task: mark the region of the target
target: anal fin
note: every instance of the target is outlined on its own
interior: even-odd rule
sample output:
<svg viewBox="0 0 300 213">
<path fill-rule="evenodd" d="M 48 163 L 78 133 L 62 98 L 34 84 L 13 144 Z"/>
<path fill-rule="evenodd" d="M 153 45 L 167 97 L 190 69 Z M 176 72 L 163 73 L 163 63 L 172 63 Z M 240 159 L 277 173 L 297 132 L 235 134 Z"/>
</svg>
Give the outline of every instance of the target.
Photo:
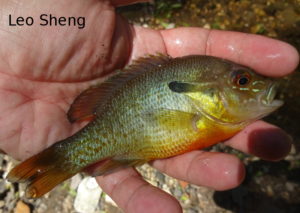
<svg viewBox="0 0 300 213">
<path fill-rule="evenodd" d="M 118 160 L 112 159 L 106 159 L 108 160 L 104 160 L 91 165 L 84 169 L 85 172 L 92 176 L 99 176 L 109 174 L 116 171 L 120 169 L 141 165 L 147 162 L 149 160 L 141 159 L 116 159 Z"/>
</svg>

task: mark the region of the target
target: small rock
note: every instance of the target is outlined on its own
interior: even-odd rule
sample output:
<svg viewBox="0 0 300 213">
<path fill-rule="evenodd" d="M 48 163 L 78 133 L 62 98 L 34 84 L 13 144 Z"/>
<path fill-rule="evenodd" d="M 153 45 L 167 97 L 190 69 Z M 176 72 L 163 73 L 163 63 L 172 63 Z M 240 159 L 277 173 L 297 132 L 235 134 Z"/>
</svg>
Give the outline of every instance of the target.
<svg viewBox="0 0 300 213">
<path fill-rule="evenodd" d="M 5 204 L 6 203 L 2 200 L 0 200 L 0 208 L 2 208 Z"/>
<path fill-rule="evenodd" d="M 6 190 L 5 182 L 2 180 L 0 180 L 0 194 L 2 195 Z"/>
<path fill-rule="evenodd" d="M 25 184 L 21 183 L 17 183 L 18 185 L 20 197 L 26 196 L 25 195 L 26 188 L 27 186 Z M 11 184 L 10 182 L 9 184 Z"/>
<path fill-rule="evenodd" d="M 111 197 L 106 194 L 105 197 L 105 202 L 106 202 L 112 205 L 117 207 L 117 204 L 113 201 Z"/>
<path fill-rule="evenodd" d="M 211 29 L 210 23 L 209 25 L 208 23 L 204 25 L 203 28 L 207 29 Z"/>
<path fill-rule="evenodd" d="M 168 23 L 166 27 L 166 29 L 171 29 L 175 28 L 175 24 L 173 23 Z"/>
<path fill-rule="evenodd" d="M 267 196 L 271 196 L 270 197 L 274 195 L 274 192 L 271 186 L 269 184 L 266 188 L 266 193 L 269 195 Z"/>
<path fill-rule="evenodd" d="M 35 213 L 43 213 L 47 212 L 48 206 L 46 204 L 42 203 L 41 204 L 37 206 L 39 207 L 35 209 Z"/>
<path fill-rule="evenodd" d="M 80 213 L 84 213 L 88 212 L 91 213 L 95 212 L 97 206 L 102 192 L 102 190 L 98 185 L 95 179 L 96 178 L 89 177 L 85 177 L 80 183 L 77 190 L 77 194 L 74 203 L 74 207 L 76 211 Z"/>
<path fill-rule="evenodd" d="M 168 184 L 163 184 L 162 187 L 163 190 L 169 194 L 171 194 L 170 189 L 167 185 Z"/>
<path fill-rule="evenodd" d="M 18 201 L 18 202 L 14 211 L 14 213 L 30 213 L 30 208 L 27 204 L 22 201 Z"/>
<path fill-rule="evenodd" d="M 286 184 L 285 184 L 288 191 L 289 191 L 293 192 L 296 185 L 290 182 L 286 182 Z"/>
<path fill-rule="evenodd" d="M 175 188 L 173 194 L 176 198 L 180 198 L 182 195 L 182 190 L 178 188 Z"/>
<path fill-rule="evenodd" d="M 189 183 L 184 181 L 179 181 L 180 186 L 184 189 L 188 186 Z"/>
<path fill-rule="evenodd" d="M 199 211 L 195 209 L 191 208 L 187 210 L 186 213 L 199 213 Z"/>
<path fill-rule="evenodd" d="M 162 175 L 162 173 L 157 171 L 156 173 L 156 177 L 157 179 L 160 183 L 164 183 L 165 181 L 165 177 L 163 173 Z"/>
<path fill-rule="evenodd" d="M 82 180 L 82 178 L 80 174 L 76 174 L 78 175 L 73 176 L 71 180 L 70 188 L 76 190 Z"/>
</svg>

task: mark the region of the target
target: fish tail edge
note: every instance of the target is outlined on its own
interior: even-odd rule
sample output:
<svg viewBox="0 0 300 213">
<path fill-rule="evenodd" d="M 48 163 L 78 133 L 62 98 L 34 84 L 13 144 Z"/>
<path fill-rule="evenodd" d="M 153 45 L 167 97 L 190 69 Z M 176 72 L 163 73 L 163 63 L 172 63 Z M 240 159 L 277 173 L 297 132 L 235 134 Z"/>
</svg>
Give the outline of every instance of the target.
<svg viewBox="0 0 300 213">
<path fill-rule="evenodd" d="M 26 190 L 25 196 L 28 198 L 36 198 L 40 197 L 51 190 L 60 183 L 71 177 L 77 173 L 73 173 L 75 172 L 68 171 L 57 165 L 58 163 L 62 163 L 58 159 L 62 160 L 55 154 L 53 147 L 49 147 L 49 148 L 40 153 L 33 156 L 18 165 L 12 169 L 6 177 L 8 181 L 13 182 L 24 182 L 28 184 Z"/>
</svg>

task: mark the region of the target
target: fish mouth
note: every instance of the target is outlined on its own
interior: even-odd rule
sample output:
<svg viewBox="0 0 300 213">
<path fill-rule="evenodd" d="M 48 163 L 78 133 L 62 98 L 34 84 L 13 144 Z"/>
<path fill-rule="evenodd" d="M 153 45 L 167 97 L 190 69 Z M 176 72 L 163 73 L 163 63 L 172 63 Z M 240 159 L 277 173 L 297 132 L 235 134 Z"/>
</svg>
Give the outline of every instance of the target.
<svg viewBox="0 0 300 213">
<path fill-rule="evenodd" d="M 282 100 L 276 99 L 277 92 L 278 86 L 279 88 L 279 83 L 277 82 L 271 82 L 268 87 L 266 91 L 261 100 L 262 105 L 266 107 L 277 108 L 278 108 L 283 105 L 284 102 Z"/>
</svg>

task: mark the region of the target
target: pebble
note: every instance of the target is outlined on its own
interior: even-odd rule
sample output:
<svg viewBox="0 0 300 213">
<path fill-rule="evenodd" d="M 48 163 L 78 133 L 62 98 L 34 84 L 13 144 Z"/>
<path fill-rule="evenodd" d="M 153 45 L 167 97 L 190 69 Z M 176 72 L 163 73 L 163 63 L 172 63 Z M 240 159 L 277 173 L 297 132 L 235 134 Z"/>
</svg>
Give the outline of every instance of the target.
<svg viewBox="0 0 300 213">
<path fill-rule="evenodd" d="M 76 190 L 82 180 L 82 176 L 80 174 L 76 174 L 78 175 L 73 176 L 71 180 L 70 188 L 74 190 Z"/>
<path fill-rule="evenodd" d="M 102 190 L 98 185 L 95 179 L 96 178 L 89 177 L 85 177 L 80 183 L 77 190 L 77 194 L 74 203 L 74 207 L 77 212 L 82 213 L 94 213 L 96 210 L 102 191 Z"/>
<path fill-rule="evenodd" d="M 162 187 L 163 190 L 169 194 L 171 194 L 171 193 L 170 189 L 167 184 L 163 184 Z"/>
<path fill-rule="evenodd" d="M 293 192 L 296 186 L 296 184 L 290 182 L 286 182 L 285 187 L 286 185 L 287 190 L 292 192 L 292 190 Z"/>
<path fill-rule="evenodd" d="M 266 188 L 266 192 L 268 195 L 269 196 L 273 196 L 274 194 L 274 192 L 271 186 L 269 184 Z"/>
<path fill-rule="evenodd" d="M 6 190 L 6 188 L 4 180 L 0 180 L 0 195 L 4 193 Z"/>
<path fill-rule="evenodd" d="M 175 188 L 173 194 L 176 198 L 180 198 L 182 195 L 182 190 L 178 188 Z"/>
<path fill-rule="evenodd" d="M 175 24 L 174 23 L 170 23 L 166 25 L 166 29 L 171 29 L 175 28 Z"/>
<path fill-rule="evenodd" d="M 165 175 L 160 172 L 157 171 L 156 173 L 156 177 L 157 179 L 160 183 L 164 183 L 165 181 Z"/>
<path fill-rule="evenodd" d="M 199 213 L 199 211 L 195 209 L 191 208 L 187 210 L 186 213 Z"/>
<path fill-rule="evenodd" d="M 112 205 L 117 207 L 117 205 L 114 201 L 110 196 L 106 194 L 105 197 L 105 202 L 106 202 Z"/>
<path fill-rule="evenodd" d="M 30 213 L 30 208 L 27 204 L 22 201 L 18 201 L 18 202 L 14 211 L 14 213 Z"/>
<path fill-rule="evenodd" d="M 184 189 L 188 186 L 189 183 L 185 181 L 179 181 L 180 186 Z"/>
</svg>

